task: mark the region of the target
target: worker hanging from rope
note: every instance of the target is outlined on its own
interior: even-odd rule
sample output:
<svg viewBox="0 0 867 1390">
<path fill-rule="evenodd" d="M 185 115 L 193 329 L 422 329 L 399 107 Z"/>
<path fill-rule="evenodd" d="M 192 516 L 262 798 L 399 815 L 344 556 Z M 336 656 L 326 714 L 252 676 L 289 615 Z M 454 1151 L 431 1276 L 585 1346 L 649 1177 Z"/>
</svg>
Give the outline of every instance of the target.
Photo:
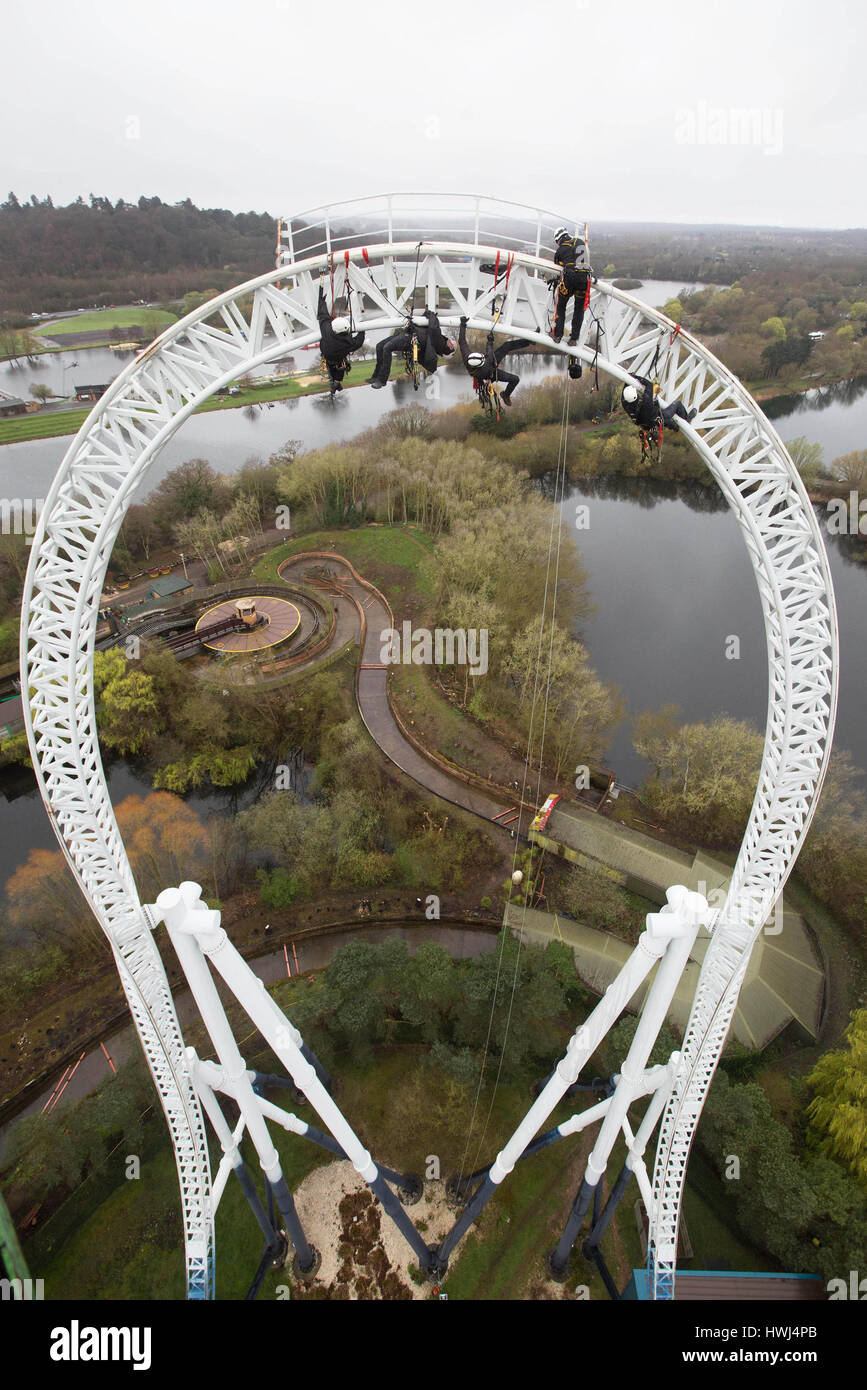
<svg viewBox="0 0 867 1390">
<path fill-rule="evenodd" d="M 678 400 L 667 406 L 661 406 L 657 398 L 656 387 L 650 379 L 634 374 L 632 381 L 623 387 L 620 402 L 628 416 L 638 426 L 642 436 L 643 457 L 653 450 L 651 446 L 655 443 L 657 451 L 661 442 L 663 425 L 678 430 L 677 420 L 682 419 L 690 423 L 697 413 L 695 408 L 689 410 Z"/>
<path fill-rule="evenodd" d="M 318 305 L 318 319 L 321 333 L 320 350 L 327 371 L 332 397 L 336 391 L 343 391 L 343 378 L 351 367 L 350 354 L 362 346 L 365 338 L 364 332 L 352 333 L 350 319 L 341 315 L 332 320 L 323 287 L 320 283 Z"/>
<path fill-rule="evenodd" d="M 556 308 L 552 336 L 554 341 L 559 343 L 563 338 L 568 301 L 573 298 L 572 331 L 567 343 L 571 346 L 577 346 L 586 309 L 589 304 L 591 277 L 595 280 L 592 270 L 586 263 L 586 244 L 582 238 L 570 236 L 566 228 L 561 227 L 553 234 L 557 249 L 553 260 L 561 267 L 561 275 L 555 293 Z"/>
<path fill-rule="evenodd" d="M 455 347 L 454 342 L 443 334 L 437 314 L 431 309 L 413 311 L 405 327 L 376 345 L 376 365 L 370 383 L 374 389 L 381 389 L 389 383 L 393 353 L 398 352 L 406 353 L 413 350 L 413 343 L 417 344 L 417 360 L 425 371 L 432 374 L 436 372 L 439 358 L 453 354 Z"/>
<path fill-rule="evenodd" d="M 485 352 L 470 351 L 468 347 L 466 333 L 468 319 L 463 315 L 460 320 L 460 328 L 458 342 L 465 367 L 474 380 L 474 387 L 478 392 L 480 383 L 490 383 L 493 387 L 497 383 L 504 383 L 506 390 L 499 396 L 504 405 L 511 405 L 511 396 L 521 380 L 516 374 L 504 370 L 501 366 L 502 360 L 508 355 L 531 346 L 530 341 L 525 339 L 509 339 L 495 350 L 493 331 L 488 334 Z"/>
</svg>

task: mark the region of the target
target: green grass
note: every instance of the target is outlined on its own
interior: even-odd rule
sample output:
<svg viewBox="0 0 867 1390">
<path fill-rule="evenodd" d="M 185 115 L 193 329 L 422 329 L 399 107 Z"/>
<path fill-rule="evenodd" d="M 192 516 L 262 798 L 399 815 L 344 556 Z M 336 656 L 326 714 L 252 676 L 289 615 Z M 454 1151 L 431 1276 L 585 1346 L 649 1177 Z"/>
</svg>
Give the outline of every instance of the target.
<svg viewBox="0 0 867 1390">
<path fill-rule="evenodd" d="M 87 408 L 67 411 L 53 412 L 37 412 L 31 415 L 0 420 L 0 444 L 23 442 L 34 439 L 72 435 L 76 433 L 87 416 Z"/>
<path fill-rule="evenodd" d="M 256 577 L 275 582 L 279 566 L 290 556 L 309 551 L 333 551 L 349 560 L 363 577 L 381 589 L 391 603 L 396 616 L 410 610 L 417 611 L 432 600 L 436 589 L 436 561 L 433 554 L 433 539 L 417 527 L 362 526 L 355 528 L 331 528 L 309 532 L 281 545 L 260 560 L 254 570 Z"/>
<path fill-rule="evenodd" d="M 157 322 L 164 326 L 177 321 L 176 316 L 168 311 L 142 306 L 131 306 L 118 308 L 109 308 L 41 324 L 34 332 L 34 336 L 56 338 L 83 332 L 105 331 Z"/>
<path fill-rule="evenodd" d="M 168 1147 L 142 1165 L 139 1179 L 124 1178 L 125 1145 L 112 1161 L 117 1171 L 118 1185 L 109 1196 L 47 1256 L 39 1260 L 28 1246 L 30 1260 L 45 1280 L 46 1299 L 106 1300 L 179 1300 L 185 1297 L 183 1246 L 177 1174 L 173 1156 Z M 216 1289 L 218 1298 L 243 1299 L 262 1253 L 262 1238 L 237 1182 L 233 1179 L 227 1186 L 218 1211 L 216 1223 L 217 1272 Z M 293 1138 L 274 1126 L 274 1137 L 290 1187 L 295 1188 L 311 1170 L 332 1157 Z M 255 1181 L 258 1171 L 258 1157 L 245 1149 L 245 1156 Z M 220 1159 L 220 1149 L 211 1142 L 212 1176 Z"/>
<path fill-rule="evenodd" d="M 411 720 L 428 748 L 433 749 L 461 768 L 486 776 L 492 771 L 490 740 L 457 705 L 453 704 L 432 685 L 432 670 L 422 666 L 405 666 L 400 664 L 393 667 L 394 696 L 401 716 L 406 720 Z"/>
</svg>

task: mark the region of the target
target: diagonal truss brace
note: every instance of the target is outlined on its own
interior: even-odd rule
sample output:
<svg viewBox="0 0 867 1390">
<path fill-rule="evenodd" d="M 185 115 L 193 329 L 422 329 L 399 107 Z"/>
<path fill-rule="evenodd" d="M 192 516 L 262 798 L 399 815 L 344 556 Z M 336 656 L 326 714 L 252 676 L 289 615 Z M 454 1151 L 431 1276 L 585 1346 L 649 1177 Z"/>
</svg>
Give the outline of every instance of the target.
<svg viewBox="0 0 867 1390">
<path fill-rule="evenodd" d="M 243 1127 L 230 1135 L 225 1120 L 214 1125 L 225 1155 L 218 1173 L 217 1201 L 222 1192 L 229 1169 L 240 1169 L 238 1142 L 244 1130 L 249 1134 L 294 1246 L 301 1274 L 311 1272 L 317 1255 L 306 1239 L 281 1167 L 279 1155 L 268 1130 L 267 1119 L 276 1120 L 286 1128 L 320 1141 L 326 1138 L 255 1092 L 255 1074 L 247 1069 L 221 1001 L 210 966 L 217 972 L 284 1066 L 295 1085 L 322 1118 L 334 1141 L 323 1145 L 347 1158 L 381 1203 L 425 1269 L 432 1267 L 432 1254 L 386 1181 L 386 1175 L 407 1192 L 412 1182 L 375 1163 L 328 1092 L 315 1065 L 305 1057 L 302 1035 L 286 1017 L 221 927 L 221 913 L 204 905 L 199 884 L 187 882 L 162 892 L 147 913 L 154 923 L 164 922 L 202 1018 L 219 1058 L 219 1067 L 201 1061 L 188 1051 L 193 1081 L 213 1124 L 217 1111 L 215 1089 L 230 1095 L 240 1109 Z"/>
<path fill-rule="evenodd" d="M 574 1117 L 558 1130 L 558 1137 L 584 1127 L 597 1114 L 603 1118 L 599 1134 L 586 1166 L 585 1176 L 555 1258 L 563 1266 L 595 1191 L 607 1168 L 611 1150 L 626 1121 L 629 1106 L 641 1094 L 646 1094 L 647 1062 L 700 927 L 707 924 L 710 914 L 706 898 L 677 884 L 667 891 L 667 903 L 659 913 L 647 914 L 646 927 L 635 948 L 595 1008 L 570 1038 L 565 1054 L 509 1140 L 486 1171 L 475 1194 L 437 1251 L 438 1270 L 445 1270 L 451 1254 L 509 1173 L 525 1154 L 538 1130 L 578 1078 L 582 1069 L 622 1013 L 642 983 L 657 966 L 635 1035 L 611 1097 L 580 1117 Z M 665 1096 L 670 1088 L 670 1077 L 666 1069 L 655 1080 Z M 662 1105 L 654 1110 L 658 1121 Z"/>
</svg>

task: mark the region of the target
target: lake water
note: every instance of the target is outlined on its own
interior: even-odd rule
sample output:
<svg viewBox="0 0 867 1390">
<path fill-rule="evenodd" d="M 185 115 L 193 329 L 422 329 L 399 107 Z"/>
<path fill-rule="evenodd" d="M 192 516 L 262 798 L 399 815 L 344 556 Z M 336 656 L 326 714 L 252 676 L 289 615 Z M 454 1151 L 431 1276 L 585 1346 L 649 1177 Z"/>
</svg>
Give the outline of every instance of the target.
<svg viewBox="0 0 867 1390">
<path fill-rule="evenodd" d="M 27 768 L 12 768 L 0 773 L 0 889 L 33 848 L 57 850 L 57 841 L 38 793 L 33 775 Z M 229 790 L 213 788 L 188 795 L 185 799 L 204 822 L 213 813 L 234 813 L 252 803 L 265 787 L 273 784 L 272 765 L 261 767 L 243 787 Z M 154 790 L 139 766 L 123 760 L 114 760 L 105 767 L 112 802 L 115 807 L 131 795 L 141 796 L 149 794 Z M 311 771 L 302 768 L 298 774 L 297 792 L 304 797 Z"/>
<path fill-rule="evenodd" d="M 597 611 L 582 631 L 599 674 L 623 689 L 630 715 L 668 702 L 679 704 L 686 719 L 708 718 L 721 710 L 764 726 L 767 682 L 764 637 L 758 595 L 737 525 L 727 509 L 698 511 L 671 488 L 635 480 L 574 492 L 564 509 L 571 523 L 578 500 L 590 507 L 590 528 L 574 535 L 583 555 Z M 162 453 L 145 483 L 148 492 L 170 468 L 193 456 L 207 457 L 218 470 L 232 472 L 253 454 L 266 457 L 289 438 L 299 438 L 307 448 L 350 438 L 379 419 L 384 412 L 415 399 L 437 410 L 468 396 L 465 374 L 440 370 L 438 402 L 401 380 L 384 392 L 346 391 L 333 408 L 324 397 L 302 398 L 266 409 L 226 411 L 192 417 Z M 836 746 L 850 750 L 859 766 L 867 768 L 867 726 L 862 715 L 867 677 L 867 568 L 850 563 L 833 535 L 827 541 L 841 624 L 842 670 Z M 767 403 L 764 407 L 785 441 L 802 434 L 823 444 L 826 461 L 867 444 L 867 381 Z M 39 799 L 33 791 L 10 802 L 0 797 L 0 884 L 33 847 L 54 848 L 54 839 Z M 34 497 L 43 496 L 70 441 L 61 439 L 0 447 L 0 493 Z M 643 776 L 643 766 L 632 749 L 627 722 L 612 739 L 607 758 L 622 781 L 634 784 Z M 147 788 L 134 769 L 116 763 L 109 776 L 113 801 Z M 557 359 L 536 357 L 520 364 L 522 379 L 529 384 L 549 375 Z M 732 634 L 741 638 L 741 658 L 735 662 L 724 659 L 725 639 Z M 228 806 L 227 798 L 193 800 L 200 811 Z M 691 496 L 707 505 L 714 492 L 696 489 Z M 666 297 L 671 285 L 658 281 Z"/>
<path fill-rule="evenodd" d="M 642 710 L 668 703 L 679 704 L 686 720 L 704 720 L 722 711 L 764 727 L 767 707 L 767 665 L 763 624 L 758 593 L 738 525 L 726 506 L 716 511 L 717 489 L 680 489 L 646 480 L 604 480 L 572 491 L 562 510 L 572 528 L 577 503 L 589 506 L 589 528 L 572 532 L 588 571 L 596 611 L 582 631 L 599 675 L 618 686 L 628 701 L 628 717 L 611 742 L 608 758 L 621 780 L 635 785 L 647 769 L 631 747 L 629 720 Z M 863 717 L 867 682 L 867 566 L 854 563 L 819 512 L 837 602 L 841 652 L 841 683 L 834 747 L 849 750 L 858 766 L 867 770 L 867 723 Z M 765 411 L 786 443 L 801 435 L 823 444 L 825 461 L 867 445 L 867 379 L 765 403 Z M 740 659 L 725 659 L 727 637 L 740 637 Z"/>
<path fill-rule="evenodd" d="M 374 425 L 388 411 L 415 401 L 433 410 L 448 408 L 465 399 L 472 399 L 471 383 L 465 370 L 442 369 L 415 393 L 408 378 L 398 378 L 381 392 L 365 388 L 346 390 L 331 403 L 327 393 L 259 405 L 194 415 L 178 431 L 151 466 L 142 486 L 144 494 L 150 492 L 171 469 L 193 457 L 207 458 L 218 472 L 236 472 L 250 456 L 268 457 L 290 439 L 300 439 L 306 450 L 346 440 Z M 0 446 L 0 496 L 44 497 L 71 442 L 70 438 L 54 438 Z M 514 368 L 527 385 L 542 380 L 556 370 L 562 371 L 562 359 L 554 354 L 523 358 Z M 429 398 L 428 389 L 438 393 Z"/>
<path fill-rule="evenodd" d="M 59 397 L 72 395 L 77 384 L 108 384 L 135 357 L 133 352 L 116 352 L 108 348 L 93 348 L 84 350 L 67 350 L 62 352 L 40 354 L 33 362 L 23 361 L 16 365 L 5 362 L 0 365 L 0 391 L 26 399 L 32 398 L 32 386 L 36 384 L 46 385 Z"/>
<path fill-rule="evenodd" d="M 651 307 L 662 308 L 672 298 L 679 296 L 682 290 L 693 292 L 708 287 L 701 282 L 676 281 L 645 279 L 640 287 L 626 292 Z"/>
<path fill-rule="evenodd" d="M 722 711 L 764 727 L 767 707 L 767 662 L 763 623 L 757 588 L 738 525 L 727 507 L 719 512 L 698 511 L 672 489 L 633 484 L 618 495 L 616 479 L 611 490 L 575 488 L 562 508 L 571 529 L 579 501 L 589 507 L 589 527 L 573 533 L 589 574 L 596 611 L 581 632 L 600 676 L 618 686 L 627 700 L 627 719 L 612 739 L 607 758 L 620 780 L 635 786 L 647 772 L 631 745 L 631 719 L 643 710 L 670 703 L 679 705 L 685 720 L 705 720 Z M 853 564 L 841 552 L 837 537 L 825 535 L 839 615 L 842 670 L 835 747 L 849 749 L 859 767 L 867 768 L 867 727 L 863 716 L 867 682 L 867 567 Z M 732 635 L 740 638 L 740 659 L 726 659 L 726 642 Z"/>
</svg>

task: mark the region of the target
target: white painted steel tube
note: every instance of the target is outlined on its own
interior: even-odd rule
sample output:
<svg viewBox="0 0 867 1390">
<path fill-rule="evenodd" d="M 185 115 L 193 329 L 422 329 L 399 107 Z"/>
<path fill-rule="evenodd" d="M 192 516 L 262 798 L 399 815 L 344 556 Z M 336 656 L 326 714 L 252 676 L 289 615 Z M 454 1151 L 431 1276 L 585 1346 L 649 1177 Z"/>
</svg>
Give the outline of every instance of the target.
<svg viewBox="0 0 867 1390">
<path fill-rule="evenodd" d="M 665 943 L 654 941 L 646 930 L 641 935 L 634 950 L 589 1017 L 575 1032 L 569 1042 L 566 1052 L 546 1085 L 492 1165 L 489 1177 L 494 1184 L 500 1184 L 517 1162 L 527 1145 L 573 1083 L 577 1080 L 580 1071 L 661 955 Z"/>
<path fill-rule="evenodd" d="M 708 920 L 708 905 L 705 898 L 679 885 L 667 891 L 668 905 L 658 914 L 648 915 L 648 929 L 659 933 L 661 939 L 670 933 L 667 945 L 650 988 L 609 1109 L 587 1163 L 586 1181 L 595 1187 L 606 1170 L 609 1156 L 630 1106 L 638 1091 L 651 1051 L 668 1014 L 673 996 L 686 964 L 700 926 Z"/>
</svg>

